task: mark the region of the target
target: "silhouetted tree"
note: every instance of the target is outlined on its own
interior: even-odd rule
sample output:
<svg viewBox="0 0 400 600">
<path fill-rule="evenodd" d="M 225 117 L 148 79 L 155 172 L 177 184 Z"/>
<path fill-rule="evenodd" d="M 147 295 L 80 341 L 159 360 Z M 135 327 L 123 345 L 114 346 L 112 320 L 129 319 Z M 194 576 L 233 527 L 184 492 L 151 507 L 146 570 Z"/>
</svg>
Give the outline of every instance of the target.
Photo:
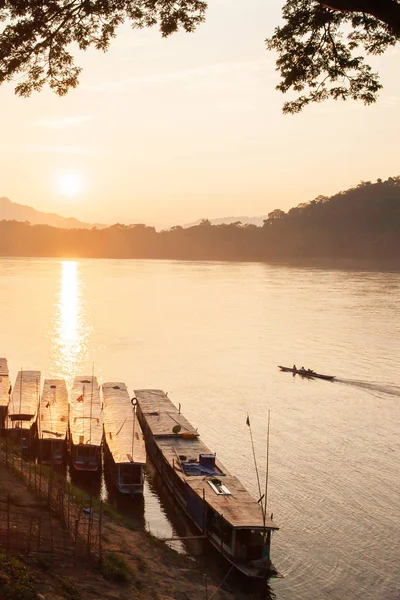
<svg viewBox="0 0 400 600">
<path fill-rule="evenodd" d="M 205 218 L 199 225 L 186 228 L 178 226 L 157 233 L 155 228 L 140 224 L 127 226 L 118 224 L 102 229 L 63 229 L 14 221 L 0 221 L 0 255 L 13 256 L 62 256 L 207 260 L 287 260 L 326 258 L 400 259 L 400 177 L 391 177 L 387 181 L 363 182 L 351 189 L 340 192 L 329 198 L 319 196 L 308 203 L 302 203 L 286 212 L 278 208 L 269 214 L 262 227 L 243 226 L 238 222 L 229 224 L 213 225 Z"/>
<path fill-rule="evenodd" d="M 81 68 L 75 65 L 70 47 L 74 44 L 84 51 L 91 46 L 106 51 L 119 26 L 126 21 L 135 29 L 158 26 L 163 37 L 182 29 L 190 33 L 204 20 L 207 3 L 201 0 L 85 0 L 0 0 L 0 22 L 5 24 L 0 36 L 0 83 L 17 78 L 16 93 L 25 97 L 41 89 L 46 82 L 58 95 L 64 95 L 69 89 L 77 86 Z M 398 0 L 286 0 L 283 10 L 284 25 L 276 28 L 273 36 L 267 40 L 267 48 L 278 52 L 277 67 L 283 79 L 277 88 L 283 92 L 290 90 L 302 93 L 297 99 L 284 104 L 283 112 L 298 112 L 309 102 L 318 102 L 327 98 L 342 99 L 353 98 L 368 104 L 374 102 L 381 87 L 378 77 L 364 61 L 362 54 L 381 54 L 400 39 L 400 5 Z"/>
</svg>

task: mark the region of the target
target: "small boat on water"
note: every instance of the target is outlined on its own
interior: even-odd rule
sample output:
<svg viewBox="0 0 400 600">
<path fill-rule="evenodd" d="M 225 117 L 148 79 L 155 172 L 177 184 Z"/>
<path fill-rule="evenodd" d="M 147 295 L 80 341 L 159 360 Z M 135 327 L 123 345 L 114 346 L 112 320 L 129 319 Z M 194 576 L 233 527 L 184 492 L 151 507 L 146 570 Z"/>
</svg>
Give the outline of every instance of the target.
<svg viewBox="0 0 400 600">
<path fill-rule="evenodd" d="M 59 465 L 63 464 L 64 458 L 66 437 L 68 425 L 68 394 L 65 380 L 61 379 L 45 379 L 42 394 L 40 400 L 37 422 L 38 450 L 38 457 L 41 463 L 52 465 Z"/>
<path fill-rule="evenodd" d="M 136 415 L 136 410 L 132 405 L 128 391 L 125 383 L 117 383 L 111 382 L 102 384 L 103 400 L 105 467 L 110 474 L 114 484 L 122 494 L 138 494 L 143 493 L 144 475 L 144 470 L 146 462 L 146 450 L 142 431 Z"/>
<path fill-rule="evenodd" d="M 21 443 L 23 456 L 29 456 L 31 452 L 31 446 L 34 433 L 34 427 L 36 420 L 40 396 L 41 378 L 41 371 L 25 370 L 27 371 L 19 371 L 16 380 L 10 399 L 6 423 L 7 429 L 14 441 Z"/>
<path fill-rule="evenodd" d="M 10 384 L 9 373 L 7 361 L 5 358 L 0 358 L 0 429 L 3 429 L 5 426 L 6 416 L 10 398 L 10 391 L 11 393 Z"/>
<path fill-rule="evenodd" d="M 98 383 L 96 377 L 92 376 L 75 377 L 70 398 L 70 408 L 68 442 L 72 465 L 78 471 L 84 471 L 95 472 L 100 470 L 101 462 L 101 445 L 103 430 L 102 407 Z"/>
<path fill-rule="evenodd" d="M 309 369 L 300 369 L 282 366 L 278 366 L 278 368 L 282 371 L 288 372 L 292 372 L 294 374 L 298 374 L 304 377 L 313 378 L 317 378 L 331 381 L 335 379 L 335 376 L 320 374 L 313 371 Z"/>
<path fill-rule="evenodd" d="M 196 526 L 201 537 L 208 539 L 219 552 L 238 570 L 249 577 L 263 579 L 276 574 L 270 559 L 271 533 L 278 529 L 268 508 L 264 515 L 262 505 L 252 497 L 237 478 L 228 471 L 200 439 L 197 431 L 183 416 L 163 391 L 154 389 L 146 390 L 135 390 L 138 418 L 142 428 L 148 451 L 163 480 L 176 502 Z"/>
</svg>

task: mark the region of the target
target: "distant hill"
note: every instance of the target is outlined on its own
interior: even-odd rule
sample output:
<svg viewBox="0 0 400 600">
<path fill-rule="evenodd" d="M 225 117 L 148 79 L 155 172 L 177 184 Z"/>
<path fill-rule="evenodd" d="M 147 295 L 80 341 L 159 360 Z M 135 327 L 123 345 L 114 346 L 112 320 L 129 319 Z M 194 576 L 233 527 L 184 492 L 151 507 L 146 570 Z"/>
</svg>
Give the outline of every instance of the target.
<svg viewBox="0 0 400 600">
<path fill-rule="evenodd" d="M 268 219 L 268 215 L 262 215 L 260 216 L 255 216 L 251 217 L 247 216 L 225 217 L 210 219 L 199 219 L 191 223 L 185 224 L 184 223 L 183 228 L 187 228 L 199 225 L 202 221 L 207 220 L 213 225 L 220 225 L 224 224 L 229 225 L 237 222 L 241 222 L 243 224 L 261 226 L 263 225 L 263 221 Z"/>
<path fill-rule="evenodd" d="M 155 228 L 142 224 L 126 225 L 118 224 L 102 229 L 85 229 L 57 228 L 42 224 L 32 225 L 14 220 L 0 221 L 0 256 L 30 256 L 161 259 L 188 260 L 208 260 L 308 262 L 312 264 L 316 261 L 373 261 L 374 265 L 396 264 L 396 270 L 400 265 L 400 175 L 383 181 L 379 179 L 374 183 L 365 181 L 352 188 L 338 193 L 331 197 L 319 196 L 307 203 L 302 203 L 286 212 L 278 208 L 269 213 L 262 226 L 239 222 L 215 224 L 205 218 L 197 225 L 189 227 L 176 226 L 157 232 Z"/>
<path fill-rule="evenodd" d="M 17 221 L 24 222 L 28 221 L 33 225 L 43 224 L 63 229 L 91 229 L 92 227 L 103 228 L 107 225 L 84 223 L 72 217 L 68 218 L 55 214 L 42 212 L 37 210 L 32 207 L 15 203 L 10 200 L 6 197 L 0 197 L 0 220 Z"/>
</svg>

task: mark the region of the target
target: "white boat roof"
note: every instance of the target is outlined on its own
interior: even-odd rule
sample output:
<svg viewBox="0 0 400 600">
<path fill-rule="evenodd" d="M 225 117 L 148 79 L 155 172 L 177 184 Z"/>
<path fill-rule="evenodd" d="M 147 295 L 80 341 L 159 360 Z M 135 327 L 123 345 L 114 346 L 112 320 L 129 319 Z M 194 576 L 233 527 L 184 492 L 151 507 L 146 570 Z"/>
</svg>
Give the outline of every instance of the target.
<svg viewBox="0 0 400 600">
<path fill-rule="evenodd" d="M 10 382 L 7 361 L 5 358 L 0 358 L 0 406 L 8 406 L 9 402 L 9 394 Z"/>
<path fill-rule="evenodd" d="M 142 431 L 130 399 L 128 391 L 125 383 L 117 382 L 107 382 L 102 385 L 103 399 L 103 416 L 105 440 L 115 463 L 135 463 L 144 465 L 146 462 L 146 455 L 145 444 Z"/>
<path fill-rule="evenodd" d="M 45 379 L 42 394 L 40 400 L 38 416 L 38 431 L 39 439 L 56 439 L 65 440 L 68 423 L 68 394 L 65 380 L 61 379 Z"/>
<path fill-rule="evenodd" d="M 87 445 L 100 446 L 103 432 L 102 407 L 98 383 L 96 377 L 88 376 L 81 376 L 74 379 L 72 390 L 70 397 L 70 415 L 69 424 L 72 441 L 74 445 L 82 444 Z"/>
<path fill-rule="evenodd" d="M 36 417 L 40 395 L 41 381 L 41 371 L 25 370 L 27 371 L 19 371 L 12 391 L 8 411 L 8 417 L 23 415 L 26 417 L 30 416 L 33 421 Z"/>
<path fill-rule="evenodd" d="M 178 410 L 162 390 L 135 390 L 135 395 L 144 417 L 154 437 L 155 442 L 172 468 L 175 468 L 177 474 L 203 501 L 203 493 L 207 503 L 229 523 L 235 528 L 264 528 L 264 523 L 261 505 L 254 499 L 237 478 L 228 471 L 220 461 L 215 458 L 215 474 L 211 476 L 203 475 L 187 475 L 181 467 L 181 462 L 198 465 L 199 454 L 212 455 L 211 451 L 200 439 L 198 433 L 189 422 L 180 415 Z M 172 416 L 186 427 L 177 434 L 171 434 L 169 421 Z M 228 494 L 218 494 L 210 484 L 215 476 L 228 491 Z M 265 527 L 269 529 L 279 529 L 273 521 L 268 506 Z M 167 423 L 168 427 L 163 426 Z M 163 434 L 164 429 L 167 433 Z"/>
</svg>

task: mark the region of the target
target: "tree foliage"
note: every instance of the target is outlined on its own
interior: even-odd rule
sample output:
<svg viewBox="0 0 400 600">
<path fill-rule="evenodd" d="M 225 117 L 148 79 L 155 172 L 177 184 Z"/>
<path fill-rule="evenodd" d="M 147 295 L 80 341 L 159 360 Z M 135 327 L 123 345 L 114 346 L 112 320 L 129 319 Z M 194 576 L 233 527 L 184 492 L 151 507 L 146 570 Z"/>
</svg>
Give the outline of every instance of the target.
<svg viewBox="0 0 400 600">
<path fill-rule="evenodd" d="M 59 95 L 65 95 L 70 88 L 76 88 L 81 67 L 75 66 L 71 45 L 76 44 L 82 51 L 92 46 L 100 50 L 106 51 L 119 26 L 126 21 L 130 22 L 134 29 L 158 26 L 162 35 L 166 37 L 181 28 L 191 33 L 204 18 L 206 2 L 198 0 L 46 0 L 4 0 L 0 6 L 0 22 L 4 22 L 5 26 L 0 36 L 0 84 L 22 75 L 22 81 L 16 85 L 16 93 L 22 96 L 28 96 L 34 91 L 40 91 L 46 82 Z"/>
<path fill-rule="evenodd" d="M 204 20 L 207 3 L 203 0 L 43 0 L 0 0 L 0 23 L 4 23 L 0 35 L 0 84 L 17 78 L 16 93 L 28 97 L 32 92 L 41 90 L 46 82 L 58 95 L 64 95 L 69 89 L 77 86 L 81 68 L 74 63 L 73 46 L 84 50 L 91 46 L 106 51 L 119 26 L 129 21 L 134 29 L 158 26 L 163 37 L 182 29 L 190 33 Z M 328 98 L 341 99 L 353 98 L 369 104 L 375 101 L 381 85 L 377 75 L 365 62 L 365 54 L 381 54 L 400 39 L 400 0 L 286 0 L 283 11 L 284 24 L 276 28 L 273 36 L 266 41 L 268 49 L 278 52 L 277 66 L 282 78 L 278 88 L 282 92 L 294 91 L 299 97 L 284 103 L 284 113 L 297 112 L 310 102 L 318 102 Z"/>
<path fill-rule="evenodd" d="M 284 26 L 276 28 L 273 36 L 266 41 L 268 49 L 278 51 L 277 68 L 282 78 L 277 89 L 284 93 L 291 90 L 299 94 L 297 98 L 286 102 L 283 109 L 284 113 L 295 113 L 300 111 L 311 102 L 319 102 L 329 98 L 345 100 L 349 98 L 362 101 L 366 104 L 373 103 L 381 86 L 378 75 L 365 62 L 365 54 L 381 54 L 400 39 L 400 4 L 395 0 L 335 0 L 323 2 L 316 0 L 287 0 L 283 10 Z M 391 9 L 382 10 L 383 5 L 388 5 Z"/>
</svg>

